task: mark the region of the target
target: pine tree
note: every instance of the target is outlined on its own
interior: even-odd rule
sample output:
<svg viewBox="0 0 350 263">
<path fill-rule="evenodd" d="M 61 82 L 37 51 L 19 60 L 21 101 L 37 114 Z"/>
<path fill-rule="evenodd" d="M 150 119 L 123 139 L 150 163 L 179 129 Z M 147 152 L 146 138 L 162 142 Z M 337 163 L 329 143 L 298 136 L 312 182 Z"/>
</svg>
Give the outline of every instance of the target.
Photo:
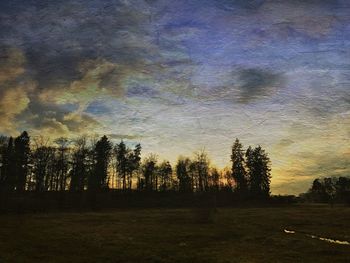
<svg viewBox="0 0 350 263">
<path fill-rule="evenodd" d="M 116 167 L 118 175 L 122 178 L 122 188 L 124 192 L 126 189 L 126 182 L 127 170 L 128 162 L 127 164 L 128 158 L 127 160 L 128 150 L 124 142 L 122 141 L 118 144 L 117 144 L 114 150 L 115 152 L 117 164 Z"/>
<path fill-rule="evenodd" d="M 266 152 L 259 146 L 253 149 L 249 146 L 246 152 L 246 166 L 248 171 L 249 183 L 249 189 L 251 197 L 256 198 L 265 198 L 269 196 L 270 192 L 270 181 L 271 177 L 270 160 Z"/>
<path fill-rule="evenodd" d="M 157 163 L 157 159 L 156 155 L 152 154 L 151 155 L 147 157 L 144 161 L 142 165 L 142 169 L 143 177 L 144 177 L 141 181 L 141 188 L 145 189 L 146 191 L 150 191 L 157 190 L 157 168 L 158 170 Z"/>
<path fill-rule="evenodd" d="M 127 148 L 126 153 L 126 165 L 127 181 L 128 189 L 131 190 L 132 188 L 132 184 L 134 172 L 139 170 L 140 166 L 141 158 L 141 145 L 139 144 L 137 144 L 134 149 L 134 150 L 129 149 L 131 148 Z"/>
<path fill-rule="evenodd" d="M 102 136 L 100 140 L 96 142 L 93 153 L 93 171 L 89 179 L 89 186 L 90 190 L 100 190 L 108 188 L 108 169 L 110 158 L 112 147 L 112 145 L 106 136 Z"/>
<path fill-rule="evenodd" d="M 244 165 L 244 160 L 243 147 L 241 143 L 240 143 L 238 139 L 236 139 L 232 147 L 232 152 L 231 156 L 232 168 L 231 173 L 232 171 L 232 176 L 235 181 L 236 185 L 236 189 L 238 193 L 242 194 L 246 193 L 247 189 L 247 184 L 246 173 Z"/>
<path fill-rule="evenodd" d="M 14 140 L 14 147 L 15 161 L 16 183 L 16 189 L 19 193 L 20 192 L 24 191 L 26 187 L 26 183 L 28 171 L 28 167 L 30 154 L 30 139 L 28 134 L 25 130 L 24 132 Z"/>
</svg>

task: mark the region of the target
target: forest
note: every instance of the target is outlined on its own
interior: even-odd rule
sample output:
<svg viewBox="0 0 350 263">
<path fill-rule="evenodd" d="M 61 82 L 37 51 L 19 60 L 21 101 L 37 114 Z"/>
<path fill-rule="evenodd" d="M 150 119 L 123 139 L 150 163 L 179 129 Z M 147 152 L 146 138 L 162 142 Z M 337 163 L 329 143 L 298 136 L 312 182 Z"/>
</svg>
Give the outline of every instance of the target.
<svg viewBox="0 0 350 263">
<path fill-rule="evenodd" d="M 54 192 L 89 193 L 97 193 L 115 191 L 126 193 L 134 192 L 145 193 L 159 192 L 188 193 L 205 193 L 230 192 L 241 198 L 249 199 L 267 199 L 270 194 L 271 163 L 266 151 L 259 146 L 255 147 L 250 146 L 245 150 L 238 138 L 234 141 L 230 158 L 232 167 L 219 170 L 211 165 L 207 153 L 203 150 L 194 153 L 192 157 L 180 156 L 174 166 L 167 160 L 159 161 L 157 154 L 150 154 L 141 159 L 141 145 L 137 144 L 131 147 L 122 140 L 114 145 L 107 136 L 96 138 L 81 137 L 73 140 L 62 138 L 51 141 L 40 136 L 32 139 L 25 130 L 17 138 L 2 136 L 0 140 L 0 190 L 3 195 L 9 194 Z"/>
<path fill-rule="evenodd" d="M 162 160 L 155 154 L 149 154 L 141 159 L 141 144 L 128 145 L 122 140 L 114 144 L 106 135 L 99 138 L 82 136 L 76 139 L 58 138 L 52 142 L 42 136 L 31 138 L 25 130 L 17 138 L 0 136 L 0 193 L 3 199 L 24 195 L 27 199 L 29 192 L 31 197 L 36 196 L 40 193 L 53 193 L 47 196 L 57 196 L 62 200 L 62 194 L 69 195 L 71 199 L 82 198 L 78 193 L 87 195 L 86 203 L 96 203 L 96 195 L 103 193 L 138 194 L 143 198 L 160 193 L 164 203 L 170 202 L 169 195 L 181 195 L 190 199 L 195 195 L 213 194 L 220 197 L 223 204 L 253 200 L 263 202 L 274 200 L 281 202 L 292 202 L 296 201 L 330 203 L 350 203 L 350 179 L 346 177 L 332 178 L 318 178 L 313 181 L 309 190 L 297 198 L 292 196 L 277 196 L 270 197 L 271 162 L 266 151 L 260 146 L 244 148 L 238 138 L 231 144 L 231 156 L 227 156 L 231 163 L 231 167 L 220 170 L 213 166 L 205 150 L 196 151 L 191 157 L 180 156 L 174 166 L 168 160 Z M 176 202 L 187 203 L 188 199 Z"/>
<path fill-rule="evenodd" d="M 231 169 L 219 170 L 210 166 L 210 160 L 204 150 L 196 152 L 192 158 L 180 156 L 174 168 L 167 160 L 159 162 L 156 154 L 150 154 L 141 161 L 141 144 L 136 144 L 135 148 L 130 148 L 122 141 L 114 145 L 107 136 L 103 136 L 98 140 L 92 138 L 82 137 L 75 140 L 69 140 L 65 138 L 56 139 L 52 145 L 42 137 L 31 140 L 28 133 L 24 131 L 21 135 L 15 138 L 2 137 L 0 142 L 1 170 L 0 182 L 2 191 L 14 191 L 18 192 L 29 191 L 41 192 L 46 191 L 78 191 L 91 190 L 104 191 L 110 189 L 119 189 L 125 191 L 135 190 L 140 191 L 163 191 L 200 192 L 226 190 L 231 190 L 240 193 L 258 197 L 267 197 L 270 193 L 270 161 L 266 152 L 259 145 L 255 148 L 249 146 L 245 152 L 242 145 L 237 138 L 232 147 L 231 161 L 232 165 Z"/>
<path fill-rule="evenodd" d="M 311 186 L 306 193 L 300 195 L 301 199 L 311 202 L 322 203 L 330 203 L 331 205 L 335 203 L 345 203 L 350 204 L 350 177 L 326 177 L 324 178 L 318 178 L 313 181 Z"/>
</svg>

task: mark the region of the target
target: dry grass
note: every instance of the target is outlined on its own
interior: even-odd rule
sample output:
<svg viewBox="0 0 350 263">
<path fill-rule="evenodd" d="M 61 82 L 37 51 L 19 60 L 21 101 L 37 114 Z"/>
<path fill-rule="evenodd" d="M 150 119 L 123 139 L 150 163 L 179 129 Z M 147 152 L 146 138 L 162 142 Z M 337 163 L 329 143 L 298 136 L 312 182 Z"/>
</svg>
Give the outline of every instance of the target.
<svg viewBox="0 0 350 263">
<path fill-rule="evenodd" d="M 350 208 L 340 207 L 331 208 L 323 205 L 309 205 L 278 208 L 244 208 L 218 209 L 217 213 L 209 215 L 210 220 L 206 221 L 208 215 L 202 211 L 187 209 L 120 210 L 96 213 L 61 213 L 22 215 L 0 215 L 0 262 L 138 262 L 271 262 L 350 262 L 350 246 L 337 245 L 310 238 L 300 234 L 284 234 L 285 228 L 341 240 L 350 240 Z"/>
</svg>

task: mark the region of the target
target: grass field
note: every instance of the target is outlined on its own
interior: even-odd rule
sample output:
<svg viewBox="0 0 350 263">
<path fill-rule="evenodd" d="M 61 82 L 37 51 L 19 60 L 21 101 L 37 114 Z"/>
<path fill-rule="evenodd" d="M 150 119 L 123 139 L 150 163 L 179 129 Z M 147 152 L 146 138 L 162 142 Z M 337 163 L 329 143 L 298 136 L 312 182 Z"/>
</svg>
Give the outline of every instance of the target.
<svg viewBox="0 0 350 263">
<path fill-rule="evenodd" d="M 59 213 L 20 215 L 0 215 L 0 262 L 139 262 L 270 262 L 345 262 L 350 262 L 350 246 L 330 243 L 309 237 L 299 232 L 325 237 L 342 240 L 350 240 L 350 208 L 321 205 L 306 205 L 277 208 L 221 208 L 215 214 L 213 222 L 199 223 L 198 218 L 199 213 L 191 209 L 174 209 L 118 210 L 93 213 Z M 285 234 L 284 229 L 294 230 L 300 233 L 293 234 Z"/>
</svg>

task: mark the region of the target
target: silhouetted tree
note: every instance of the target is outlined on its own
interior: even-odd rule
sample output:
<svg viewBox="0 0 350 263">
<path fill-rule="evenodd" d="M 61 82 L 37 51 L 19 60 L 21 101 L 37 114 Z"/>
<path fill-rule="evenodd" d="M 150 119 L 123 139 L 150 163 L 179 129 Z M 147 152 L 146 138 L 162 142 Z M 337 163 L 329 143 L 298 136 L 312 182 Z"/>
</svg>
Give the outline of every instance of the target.
<svg viewBox="0 0 350 263">
<path fill-rule="evenodd" d="M 350 178 L 344 177 L 339 177 L 335 185 L 336 193 L 337 200 L 341 202 L 345 202 L 350 203 Z"/>
<path fill-rule="evenodd" d="M 189 171 L 190 170 L 191 160 L 188 158 L 186 158 L 180 157 L 177 162 L 176 167 L 176 175 L 178 179 L 179 185 L 179 191 L 182 192 L 191 192 L 193 191 L 192 187 L 191 178 Z"/>
<path fill-rule="evenodd" d="M 121 141 L 114 149 L 116 156 L 117 165 L 116 166 L 118 175 L 122 178 L 122 188 L 125 192 L 126 188 L 126 175 L 127 177 L 128 155 L 129 149 L 128 149 L 123 141 Z"/>
<path fill-rule="evenodd" d="M 172 172 L 172 168 L 170 163 L 168 162 L 170 161 L 163 161 L 159 166 L 159 171 L 160 185 L 159 187 L 160 191 L 167 191 L 171 186 Z"/>
<path fill-rule="evenodd" d="M 81 192 L 86 188 L 88 175 L 90 171 L 89 152 L 90 151 L 87 145 L 86 137 L 80 137 L 75 141 L 73 150 L 71 164 L 72 162 L 72 168 L 70 172 L 71 181 L 70 182 L 70 191 L 76 191 Z"/>
<path fill-rule="evenodd" d="M 342 202 L 350 202 L 350 178 L 342 177 L 336 178 L 332 178 L 329 177 L 321 179 L 318 178 L 313 181 L 312 185 L 307 194 L 308 198 L 315 202 L 330 202 L 331 204 L 335 201 Z"/>
<path fill-rule="evenodd" d="M 312 197 L 313 201 L 319 202 L 323 202 L 328 201 L 328 197 L 323 184 L 320 179 L 315 179 L 312 184 L 311 188 L 309 191 L 309 192 Z"/>
<path fill-rule="evenodd" d="M 8 138 L 4 137 L 2 138 L 1 151 L 1 188 L 0 190 L 8 191 L 12 191 L 15 189 L 16 181 L 15 160 L 14 145 L 14 141 L 12 137 Z"/>
<path fill-rule="evenodd" d="M 58 146 L 57 153 L 58 153 L 57 164 L 58 184 L 60 190 L 62 191 L 66 190 L 68 174 L 69 163 L 68 162 L 68 146 L 70 142 L 67 138 L 62 137 L 57 139 L 56 138 L 55 142 Z"/>
<path fill-rule="evenodd" d="M 208 190 L 209 182 L 209 160 L 207 155 L 204 150 L 198 152 L 197 153 L 196 151 L 194 160 L 192 162 L 194 166 L 191 167 L 194 167 L 190 170 L 194 170 L 198 179 L 198 187 L 196 190 L 201 192 L 206 191 Z"/>
<path fill-rule="evenodd" d="M 131 189 L 132 189 L 132 181 L 134 173 L 139 171 L 140 166 L 141 162 L 141 145 L 139 144 L 137 144 L 133 150 L 130 150 L 130 148 L 127 152 L 127 163 L 126 168 L 127 166 L 128 182 L 128 188 Z"/>
<path fill-rule="evenodd" d="M 4 136 L 0 136 L 0 191 L 4 189 L 4 185 L 6 180 L 6 175 L 4 171 L 4 164 L 6 156 L 7 146 L 8 142 L 8 138 Z"/>
<path fill-rule="evenodd" d="M 26 186 L 26 181 L 28 172 L 28 168 L 30 153 L 30 139 L 27 132 L 25 130 L 21 135 L 15 138 L 14 145 L 15 162 L 16 184 L 16 189 L 19 193 L 20 192 L 24 191 Z"/>
<path fill-rule="evenodd" d="M 219 191 L 221 175 L 219 171 L 215 168 L 212 168 L 210 174 L 210 189 L 217 192 Z"/>
<path fill-rule="evenodd" d="M 230 191 L 234 191 L 235 187 L 235 183 L 236 183 L 232 176 L 232 172 L 231 168 L 227 167 L 225 167 L 222 172 L 223 174 L 223 179 L 225 179 L 225 190 Z"/>
<path fill-rule="evenodd" d="M 243 194 L 247 192 L 247 183 L 246 172 L 244 166 L 244 158 L 243 147 L 241 143 L 240 143 L 238 139 L 236 139 L 232 147 L 232 152 L 231 156 L 232 168 L 231 170 L 233 179 L 235 180 L 236 185 L 236 189 L 238 193 Z"/>
<path fill-rule="evenodd" d="M 246 164 L 248 172 L 249 189 L 251 197 L 256 198 L 264 198 L 269 196 L 270 192 L 270 177 L 271 179 L 270 170 L 271 172 L 270 165 L 270 160 L 268 156 L 264 150 L 259 146 L 253 149 L 249 146 L 246 152 Z"/>
<path fill-rule="evenodd" d="M 141 180 L 140 185 L 139 187 L 148 191 L 157 190 L 157 163 L 157 159 L 156 155 L 152 154 L 151 153 L 144 161 L 142 165 L 142 171 L 143 177 Z"/>
<path fill-rule="evenodd" d="M 34 138 L 34 148 L 31 156 L 33 168 L 33 176 L 28 180 L 30 189 L 33 184 L 35 190 L 40 192 L 41 191 L 45 191 L 50 189 L 50 183 L 53 178 L 52 177 L 53 174 L 49 173 L 49 164 L 53 161 L 55 153 L 55 149 L 48 146 L 48 140 L 46 140 L 42 137 L 37 137 L 39 138 Z"/>
<path fill-rule="evenodd" d="M 332 205 L 334 201 L 336 196 L 336 178 L 324 178 L 324 188 L 326 193 L 328 197 L 328 200 Z"/>
<path fill-rule="evenodd" d="M 253 149 L 249 146 L 244 157 L 242 145 L 237 138 L 232 147 L 231 161 L 233 166 L 220 171 L 210 166 L 210 161 L 204 150 L 195 152 L 193 158 L 179 158 L 173 171 L 170 161 L 164 161 L 158 165 L 156 155 L 152 154 L 145 158 L 141 165 L 141 145 L 137 144 L 134 148 L 129 147 L 122 141 L 115 146 L 112 153 L 112 144 L 105 135 L 100 138 L 93 137 L 91 143 L 87 143 L 86 137 L 77 138 L 71 146 L 69 140 L 65 138 L 60 138 L 51 143 L 42 137 L 35 137 L 31 146 L 29 135 L 25 131 L 15 139 L 0 136 L 0 190 L 6 195 L 8 191 L 60 191 L 58 197 L 59 205 L 65 205 L 67 201 L 65 190 L 81 193 L 85 190 L 89 190 L 87 196 L 91 207 L 97 207 L 99 195 L 98 191 L 114 188 L 114 181 L 117 181 L 117 188 L 121 188 L 125 191 L 133 189 L 133 183 L 137 177 L 137 189 L 149 191 L 178 191 L 184 193 L 201 192 L 195 195 L 201 198 L 217 198 L 210 192 L 226 191 L 226 195 L 235 190 L 244 197 L 248 190 L 253 198 L 268 197 L 270 192 L 270 161 L 266 152 L 259 146 Z M 321 181 L 315 181 L 310 192 L 321 194 L 328 200 L 342 199 L 349 195 L 350 189 L 350 181 L 346 178 L 332 179 L 326 178 Z M 50 195 L 38 194 L 43 200 Z M 113 168 L 110 160 L 113 152 Z M 80 201 L 84 202 L 84 194 Z M 111 170 L 113 175 L 111 179 Z"/>
<path fill-rule="evenodd" d="M 89 190 L 97 190 L 108 189 L 108 169 L 109 163 L 112 147 L 112 145 L 106 136 L 102 136 L 100 140 L 96 142 L 93 152 L 93 171 L 89 179 Z"/>
<path fill-rule="evenodd" d="M 124 191 L 128 188 L 128 189 L 132 189 L 132 183 L 134 172 L 138 171 L 140 167 L 141 157 L 140 158 L 141 152 L 141 145 L 137 144 L 133 150 L 126 146 L 124 142 L 122 141 L 114 147 L 114 151 L 116 156 L 116 169 L 119 176 L 122 180 L 122 187 Z"/>
<path fill-rule="evenodd" d="M 193 192 L 198 191 L 199 187 L 199 179 L 198 175 L 196 162 L 193 161 L 188 158 L 186 158 L 187 164 L 186 163 L 187 167 L 186 168 L 188 176 L 190 177 L 190 186 L 191 192 Z"/>
</svg>

